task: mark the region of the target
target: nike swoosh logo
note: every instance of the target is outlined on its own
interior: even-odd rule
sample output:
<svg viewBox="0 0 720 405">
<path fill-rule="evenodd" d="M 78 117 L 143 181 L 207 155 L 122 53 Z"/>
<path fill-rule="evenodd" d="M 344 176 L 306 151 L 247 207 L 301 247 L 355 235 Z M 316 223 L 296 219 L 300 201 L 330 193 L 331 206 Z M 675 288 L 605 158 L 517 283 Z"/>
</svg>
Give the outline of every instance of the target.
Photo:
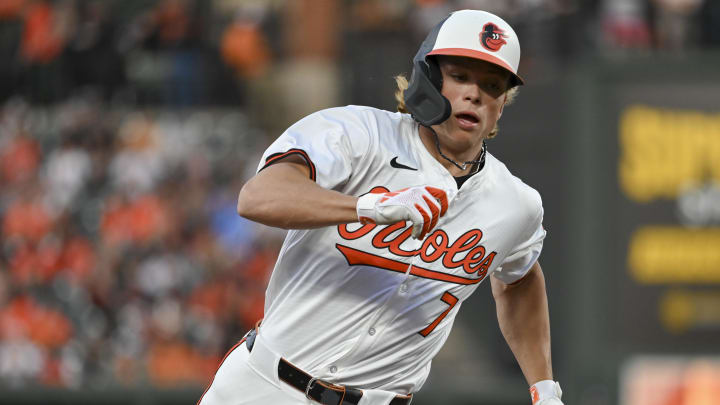
<svg viewBox="0 0 720 405">
<path fill-rule="evenodd" d="M 405 169 L 410 170 L 417 171 L 418 169 L 407 166 L 397 162 L 398 157 L 396 156 L 390 161 L 390 165 L 395 168 L 401 169 Z"/>
</svg>

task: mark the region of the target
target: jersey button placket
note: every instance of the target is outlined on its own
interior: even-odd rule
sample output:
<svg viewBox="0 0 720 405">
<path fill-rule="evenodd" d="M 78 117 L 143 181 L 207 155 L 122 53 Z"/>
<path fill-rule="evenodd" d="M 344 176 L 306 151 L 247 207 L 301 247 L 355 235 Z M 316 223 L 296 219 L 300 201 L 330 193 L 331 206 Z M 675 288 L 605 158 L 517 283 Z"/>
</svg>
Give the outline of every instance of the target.
<svg viewBox="0 0 720 405">
<path fill-rule="evenodd" d="M 338 369 L 337 370 L 337 366 L 333 365 L 329 368 L 330 373 L 336 373 Z"/>
<path fill-rule="evenodd" d="M 376 331 L 374 327 L 372 327 L 368 330 L 368 334 L 371 336 L 375 335 Z"/>
</svg>

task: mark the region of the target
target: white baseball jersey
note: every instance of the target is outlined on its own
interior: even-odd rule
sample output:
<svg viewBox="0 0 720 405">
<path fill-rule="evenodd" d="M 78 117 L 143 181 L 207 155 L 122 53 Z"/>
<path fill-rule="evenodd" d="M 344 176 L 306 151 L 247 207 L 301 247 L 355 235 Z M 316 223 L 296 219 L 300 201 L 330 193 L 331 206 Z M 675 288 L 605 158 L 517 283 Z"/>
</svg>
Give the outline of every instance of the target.
<svg viewBox="0 0 720 405">
<path fill-rule="evenodd" d="M 265 316 L 259 332 L 269 347 L 311 375 L 333 382 L 359 388 L 379 388 L 403 394 L 418 391 L 428 376 L 432 360 L 447 338 L 462 302 L 492 273 L 508 284 L 523 277 L 539 256 L 545 232 L 542 226 L 543 210 L 539 194 L 510 173 L 504 164 L 488 153 L 484 168 L 465 182 L 459 190 L 453 177 L 426 149 L 419 136 L 418 125 L 409 115 L 359 106 L 350 106 L 319 111 L 294 124 L 267 149 L 260 164 L 259 171 L 289 154 L 297 154 L 307 161 L 312 179 L 320 186 L 356 197 L 376 189 L 391 191 L 414 186 L 429 185 L 451 191 L 448 211 L 424 240 L 412 240 L 410 224 L 381 225 L 356 223 L 309 230 L 289 230 L 266 291 Z"/>
</svg>

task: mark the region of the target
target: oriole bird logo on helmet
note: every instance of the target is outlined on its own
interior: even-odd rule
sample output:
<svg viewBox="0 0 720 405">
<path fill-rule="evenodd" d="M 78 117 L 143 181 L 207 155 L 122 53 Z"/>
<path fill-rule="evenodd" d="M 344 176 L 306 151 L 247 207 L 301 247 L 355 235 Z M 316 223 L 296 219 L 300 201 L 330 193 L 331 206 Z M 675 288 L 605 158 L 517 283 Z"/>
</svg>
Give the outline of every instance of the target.
<svg viewBox="0 0 720 405">
<path fill-rule="evenodd" d="M 480 35 L 480 41 L 482 46 L 486 49 L 494 52 L 500 50 L 501 47 L 507 43 L 503 38 L 508 37 L 503 30 L 493 23 L 488 23 L 483 26 L 483 29 Z"/>
</svg>

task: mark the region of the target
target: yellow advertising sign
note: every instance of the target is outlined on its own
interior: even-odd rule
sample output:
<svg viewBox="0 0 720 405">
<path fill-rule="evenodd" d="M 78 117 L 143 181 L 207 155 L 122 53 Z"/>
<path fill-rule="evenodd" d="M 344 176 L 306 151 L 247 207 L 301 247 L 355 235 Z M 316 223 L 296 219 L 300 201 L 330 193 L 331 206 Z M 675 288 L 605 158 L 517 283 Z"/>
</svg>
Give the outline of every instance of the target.
<svg viewBox="0 0 720 405">
<path fill-rule="evenodd" d="M 675 226 L 646 226 L 637 230 L 632 236 L 629 244 L 628 259 L 628 264 L 631 274 L 639 283 L 648 284 L 699 283 L 720 283 L 720 228 L 687 228 Z"/>
<path fill-rule="evenodd" d="M 660 302 L 659 309 L 659 317 L 665 329 L 675 333 L 683 333 L 690 329 L 713 327 L 720 324 L 720 292 L 716 291 L 700 291 L 678 290 L 670 290 L 664 294 Z"/>
<path fill-rule="evenodd" d="M 620 153 L 619 180 L 620 186 L 625 195 L 636 202 L 643 203 L 662 198 L 673 199 L 686 189 L 706 183 L 712 180 L 720 182 L 720 114 L 706 114 L 694 111 L 670 110 L 638 105 L 627 107 L 620 119 Z"/>
</svg>

